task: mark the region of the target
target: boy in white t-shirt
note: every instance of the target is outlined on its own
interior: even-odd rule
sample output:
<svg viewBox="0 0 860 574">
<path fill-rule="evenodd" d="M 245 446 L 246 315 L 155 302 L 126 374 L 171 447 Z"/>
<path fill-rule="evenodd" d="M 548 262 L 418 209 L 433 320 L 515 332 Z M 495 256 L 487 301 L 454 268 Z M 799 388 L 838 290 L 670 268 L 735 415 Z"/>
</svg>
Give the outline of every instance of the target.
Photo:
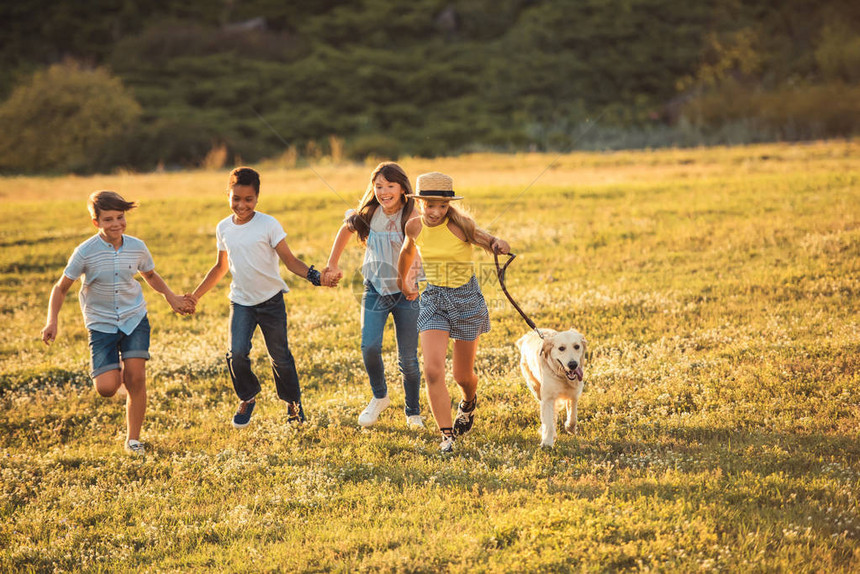
<svg viewBox="0 0 860 574">
<path fill-rule="evenodd" d="M 252 337 L 258 325 L 262 331 L 272 367 L 278 395 L 288 406 L 288 423 L 300 423 L 305 420 L 297 371 L 288 343 L 285 306 L 283 296 L 289 290 L 279 272 L 279 258 L 294 273 L 320 286 L 320 273 L 295 257 L 285 242 L 286 234 L 278 221 L 269 215 L 255 211 L 259 196 L 260 176 L 254 169 L 239 166 L 231 172 L 228 187 L 232 215 L 219 222 L 216 227 L 217 261 L 191 295 L 195 303 L 219 281 L 229 270 L 232 276 L 229 298 L 231 302 L 229 351 L 227 355 L 228 369 L 240 403 L 232 421 L 235 429 L 248 426 L 255 404 L 255 396 L 262 390 L 259 381 L 251 368 L 250 354 Z"/>
</svg>

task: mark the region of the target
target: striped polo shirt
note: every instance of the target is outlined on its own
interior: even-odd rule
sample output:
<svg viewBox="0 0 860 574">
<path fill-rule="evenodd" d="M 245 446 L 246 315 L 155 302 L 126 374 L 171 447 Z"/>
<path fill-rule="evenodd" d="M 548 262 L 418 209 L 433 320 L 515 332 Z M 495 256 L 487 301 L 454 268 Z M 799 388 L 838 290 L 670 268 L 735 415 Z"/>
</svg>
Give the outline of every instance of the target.
<svg viewBox="0 0 860 574">
<path fill-rule="evenodd" d="M 123 245 L 117 250 L 97 234 L 81 244 L 73 251 L 63 275 L 74 281 L 83 275 L 82 286 L 79 293 L 79 300 L 86 327 L 92 330 L 107 333 L 115 333 L 119 330 L 128 335 L 136 328 L 147 312 L 141 286 L 135 279 L 136 273 L 152 271 L 155 266 L 151 255 L 143 241 L 131 236 L 123 235 Z"/>
</svg>

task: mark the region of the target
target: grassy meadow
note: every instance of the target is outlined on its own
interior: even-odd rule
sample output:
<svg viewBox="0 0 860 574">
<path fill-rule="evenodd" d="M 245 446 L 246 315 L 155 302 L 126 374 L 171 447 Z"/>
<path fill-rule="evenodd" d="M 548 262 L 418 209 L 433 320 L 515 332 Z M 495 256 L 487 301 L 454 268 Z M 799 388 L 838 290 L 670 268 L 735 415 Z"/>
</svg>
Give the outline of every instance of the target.
<svg viewBox="0 0 860 574">
<path fill-rule="evenodd" d="M 71 292 L 61 313 L 59 339 L 49 348 L 39 341 L 50 290 L 75 246 L 93 233 L 84 200 L 93 189 L 113 189 L 142 205 L 129 215 L 128 233 L 146 240 L 161 275 L 178 292 L 192 289 L 215 259 L 214 225 L 230 211 L 224 190 L 228 171 L 50 178 L 3 178 L 0 199 L 0 571 L 303 571 L 464 572 L 653 571 L 856 572 L 860 565 L 860 141 L 809 144 L 569 155 L 475 155 L 446 159 L 401 161 L 412 178 L 430 169 L 448 172 L 478 223 L 508 240 L 518 257 L 508 270 L 508 289 L 541 327 L 580 329 L 591 343 L 577 437 L 561 433 L 553 450 L 539 449 L 538 407 L 521 380 L 514 341 L 528 329 L 489 274 L 482 281 L 493 327 L 478 347 L 479 403 L 477 425 L 450 456 L 439 455 L 436 431 L 422 390 L 427 432 L 406 429 L 392 331 L 385 333 L 386 365 L 392 405 L 372 429 L 362 430 L 355 420 L 371 396 L 359 350 L 360 249 L 352 244 L 341 261 L 347 275 L 337 290 L 318 289 L 283 270 L 292 290 L 287 299 L 291 347 L 298 365 L 309 422 L 299 430 L 287 428 L 285 408 L 278 402 L 259 333 L 253 355 L 264 386 L 251 426 L 238 432 L 229 425 L 236 401 L 225 366 L 228 278 L 203 299 L 193 317 L 174 316 L 163 299 L 144 284 L 153 331 L 148 375 L 149 405 L 143 435 L 148 451 L 144 460 L 125 455 L 123 400 L 98 398 L 87 377 L 87 337 L 76 298 Z M 345 210 L 357 202 L 373 166 L 322 163 L 307 170 L 264 165 L 259 209 L 281 220 L 294 253 L 321 268 Z M 491 257 L 481 254 L 482 273 L 490 269 Z"/>
</svg>

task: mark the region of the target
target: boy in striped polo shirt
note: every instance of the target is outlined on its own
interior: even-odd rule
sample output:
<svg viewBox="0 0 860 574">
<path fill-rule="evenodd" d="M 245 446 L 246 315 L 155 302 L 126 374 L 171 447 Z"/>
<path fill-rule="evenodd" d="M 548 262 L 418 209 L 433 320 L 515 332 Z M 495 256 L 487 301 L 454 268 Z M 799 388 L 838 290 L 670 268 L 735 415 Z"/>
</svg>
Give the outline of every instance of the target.
<svg viewBox="0 0 860 574">
<path fill-rule="evenodd" d="M 136 206 L 136 202 L 129 202 L 113 191 L 97 191 L 90 195 L 88 205 L 94 227 L 98 227 L 98 233 L 78 246 L 74 251 L 62 276 L 52 289 L 46 323 L 41 332 L 42 340 L 48 345 L 55 339 L 58 331 L 58 315 L 70 287 L 80 276 L 85 277 L 78 297 L 88 332 L 91 355 L 91 374 L 97 392 L 103 397 L 111 397 L 124 385 L 127 392 L 127 434 L 125 449 L 132 454 L 143 455 L 145 449 L 139 438 L 146 407 L 145 363 L 149 358 L 150 327 L 141 287 L 134 278 L 138 271 L 152 288 L 163 295 L 175 312 L 183 314 L 193 312 L 194 306 L 192 299 L 174 294 L 155 270 L 152 256 L 142 240 L 124 234 L 126 227 L 125 213 Z"/>
</svg>

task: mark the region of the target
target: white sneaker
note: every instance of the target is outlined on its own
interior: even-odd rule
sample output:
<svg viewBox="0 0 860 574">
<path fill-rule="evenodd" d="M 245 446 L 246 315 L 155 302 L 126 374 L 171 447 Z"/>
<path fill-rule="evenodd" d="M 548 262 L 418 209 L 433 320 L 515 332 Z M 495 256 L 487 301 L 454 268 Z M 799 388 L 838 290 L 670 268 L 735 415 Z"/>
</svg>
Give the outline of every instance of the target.
<svg viewBox="0 0 860 574">
<path fill-rule="evenodd" d="M 376 423 L 381 412 L 390 405 L 390 400 L 388 396 L 378 399 L 374 397 L 358 418 L 359 425 L 363 427 L 368 427 Z"/>
<path fill-rule="evenodd" d="M 125 444 L 124 449 L 130 454 L 137 456 L 143 456 L 145 453 L 145 449 L 144 445 L 140 442 L 133 439 L 129 439 Z"/>
<path fill-rule="evenodd" d="M 440 444 L 440 451 L 443 453 L 449 453 L 453 452 L 454 448 L 455 436 L 443 435 L 442 440 Z"/>
<path fill-rule="evenodd" d="M 406 417 L 406 421 L 407 427 L 414 429 L 422 429 L 426 428 L 423 422 L 423 417 L 420 415 L 410 415 Z"/>
</svg>

